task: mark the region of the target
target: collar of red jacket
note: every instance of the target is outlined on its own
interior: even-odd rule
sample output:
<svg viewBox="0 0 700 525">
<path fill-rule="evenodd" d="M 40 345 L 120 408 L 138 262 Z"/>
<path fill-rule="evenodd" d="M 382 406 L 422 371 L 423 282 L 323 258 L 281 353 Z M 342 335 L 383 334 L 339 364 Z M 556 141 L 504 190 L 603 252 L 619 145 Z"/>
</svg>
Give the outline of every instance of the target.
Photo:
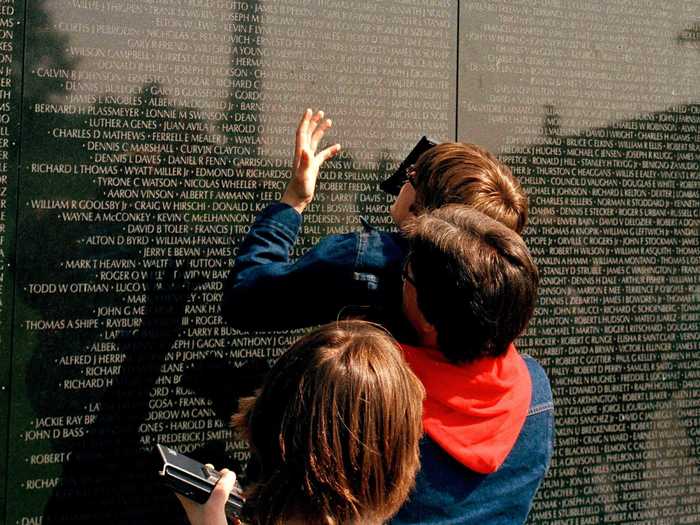
<svg viewBox="0 0 700 525">
<path fill-rule="evenodd" d="M 505 354 L 496 358 L 483 358 L 468 364 L 456 365 L 447 361 L 438 350 L 401 345 L 409 365 L 425 386 L 427 396 L 424 405 L 423 421 L 425 432 L 448 454 L 473 471 L 486 474 L 496 471 L 505 460 L 515 443 L 526 419 L 532 395 L 531 381 L 527 366 L 512 344 Z"/>
</svg>

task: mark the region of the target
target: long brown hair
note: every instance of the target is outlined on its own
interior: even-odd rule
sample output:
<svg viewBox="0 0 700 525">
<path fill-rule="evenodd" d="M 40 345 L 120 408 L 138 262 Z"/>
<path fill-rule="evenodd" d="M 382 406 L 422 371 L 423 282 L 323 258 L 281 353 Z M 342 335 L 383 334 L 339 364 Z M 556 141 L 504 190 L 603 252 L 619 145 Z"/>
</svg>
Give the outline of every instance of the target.
<svg viewBox="0 0 700 525">
<path fill-rule="evenodd" d="M 382 329 L 363 321 L 338 321 L 314 330 L 297 341 L 274 365 L 256 397 L 241 400 L 240 411 L 233 419 L 234 425 L 247 435 L 254 456 L 259 462 L 262 478 L 250 490 L 248 497 L 251 518 L 259 525 L 278 524 L 291 519 L 305 523 L 364 523 L 385 521 L 397 511 L 411 489 L 419 463 L 419 440 L 422 433 L 422 402 L 425 390 L 406 364 L 395 341 Z"/>
</svg>

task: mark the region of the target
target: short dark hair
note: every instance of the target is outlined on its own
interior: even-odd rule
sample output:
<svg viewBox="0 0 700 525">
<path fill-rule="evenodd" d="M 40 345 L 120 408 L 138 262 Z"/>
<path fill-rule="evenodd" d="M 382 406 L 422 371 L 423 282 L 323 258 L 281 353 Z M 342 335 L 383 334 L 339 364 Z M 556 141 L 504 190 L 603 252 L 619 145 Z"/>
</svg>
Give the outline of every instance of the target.
<svg viewBox="0 0 700 525">
<path fill-rule="evenodd" d="M 354 320 L 331 323 L 314 330 L 300 339 L 275 363 L 256 397 L 242 399 L 239 412 L 233 419 L 234 427 L 242 429 L 259 464 L 261 477 L 249 493 L 251 516 L 256 524 L 277 524 L 293 518 L 310 523 L 326 523 L 329 517 L 336 523 L 354 523 L 383 522 L 397 512 L 412 487 L 419 464 L 419 440 L 422 434 L 422 416 L 423 386 L 408 367 L 394 339 L 384 330 L 371 323 Z"/>
<path fill-rule="evenodd" d="M 462 205 L 449 205 L 430 211 L 407 222 L 404 229 L 412 244 L 408 259 L 415 283 L 418 306 L 426 320 L 436 327 L 438 347 L 448 360 L 455 363 L 466 362 L 485 356 L 497 356 L 505 353 L 510 343 L 524 331 L 534 311 L 538 284 L 538 270 L 522 238 L 511 229 L 468 206 Z"/>
<path fill-rule="evenodd" d="M 527 222 L 528 210 L 527 195 L 508 167 L 487 150 L 475 144 L 447 142 L 436 145 L 425 152 L 418 158 L 415 167 L 415 176 L 416 198 L 411 210 L 415 215 L 450 204 L 467 204 L 521 234 Z"/>
</svg>

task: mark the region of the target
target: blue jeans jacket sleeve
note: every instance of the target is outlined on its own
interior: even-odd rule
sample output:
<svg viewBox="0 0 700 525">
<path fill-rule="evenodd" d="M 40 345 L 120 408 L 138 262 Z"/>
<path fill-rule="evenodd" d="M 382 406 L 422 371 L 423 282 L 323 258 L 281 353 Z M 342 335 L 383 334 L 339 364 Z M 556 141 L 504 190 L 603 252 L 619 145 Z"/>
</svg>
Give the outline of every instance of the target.
<svg viewBox="0 0 700 525">
<path fill-rule="evenodd" d="M 225 282 L 222 313 L 229 324 L 240 329 L 281 329 L 307 326 L 333 321 L 355 307 L 378 306 L 400 312 L 400 269 L 405 250 L 405 242 L 397 236 L 367 227 L 361 232 L 327 236 L 298 259 L 292 259 L 290 255 L 300 231 L 302 216 L 286 204 L 274 203 L 262 211 L 239 247 L 235 263 Z"/>
<path fill-rule="evenodd" d="M 302 216 L 296 210 L 282 203 L 276 203 L 269 206 L 257 217 L 248 234 L 240 246 L 235 266 L 234 283 L 242 282 L 248 279 L 255 279 L 257 274 L 279 275 L 289 271 L 290 253 L 297 239 L 302 223 Z"/>
</svg>

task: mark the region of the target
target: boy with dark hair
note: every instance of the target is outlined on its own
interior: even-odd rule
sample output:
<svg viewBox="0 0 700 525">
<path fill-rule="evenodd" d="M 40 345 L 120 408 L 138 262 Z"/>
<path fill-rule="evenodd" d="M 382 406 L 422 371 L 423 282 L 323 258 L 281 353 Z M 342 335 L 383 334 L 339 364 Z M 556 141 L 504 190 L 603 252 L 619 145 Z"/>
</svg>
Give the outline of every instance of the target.
<svg viewBox="0 0 700 525">
<path fill-rule="evenodd" d="M 538 282 L 538 271 L 523 240 L 512 230 L 464 205 L 449 205 L 409 220 L 403 227 L 403 232 L 410 241 L 411 249 L 404 264 L 404 278 L 416 289 L 419 309 L 427 322 L 436 328 L 437 339 L 436 344 L 449 361 L 456 363 L 470 362 L 482 357 L 491 357 L 502 355 L 510 344 L 524 331 L 534 311 Z M 469 333 L 469 345 L 464 344 L 464 333 Z"/>
<path fill-rule="evenodd" d="M 402 345 L 407 361 L 426 388 L 423 422 L 427 436 L 421 444 L 421 466 L 414 491 L 392 523 L 472 523 L 509 524 L 524 523 L 536 492 L 548 468 L 553 446 L 553 408 L 551 392 L 546 374 L 534 358 L 519 355 L 512 341 L 526 329 L 535 307 L 538 281 L 537 269 L 521 237 L 500 223 L 467 206 L 449 205 L 408 220 L 403 229 L 410 242 L 410 251 L 404 266 L 403 311 L 418 335 L 418 346 Z"/>
</svg>

